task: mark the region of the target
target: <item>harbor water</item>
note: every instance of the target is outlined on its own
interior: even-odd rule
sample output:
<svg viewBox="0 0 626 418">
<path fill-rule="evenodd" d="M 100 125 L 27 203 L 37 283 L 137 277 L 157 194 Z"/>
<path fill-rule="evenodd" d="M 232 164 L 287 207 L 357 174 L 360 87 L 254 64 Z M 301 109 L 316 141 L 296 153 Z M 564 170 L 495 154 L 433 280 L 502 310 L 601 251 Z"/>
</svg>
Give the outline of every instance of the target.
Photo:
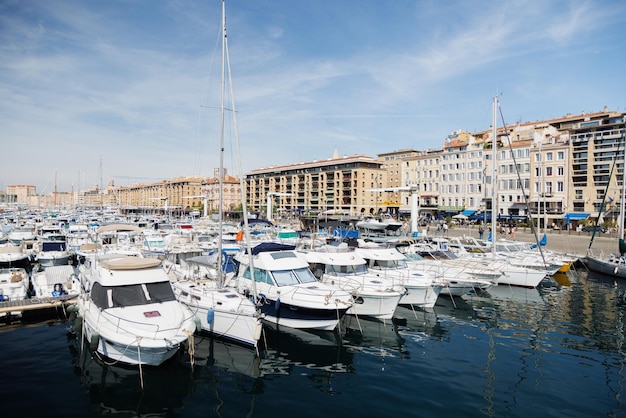
<svg viewBox="0 0 626 418">
<path fill-rule="evenodd" d="M 425 311 L 399 307 L 394 321 L 377 322 L 349 316 L 337 332 L 319 333 L 267 331 L 262 338 L 260 353 L 197 334 L 190 346 L 161 368 L 129 368 L 103 362 L 81 344 L 73 323 L 65 319 L 62 312 L 53 317 L 30 319 L 0 326 L 2 416 L 63 417 L 138 416 L 189 417 L 342 417 L 424 417 L 447 416 L 472 417 L 626 417 L 626 361 L 624 345 L 624 315 L 626 308 L 626 284 L 576 271 L 543 282 L 538 290 L 500 286 L 478 295 L 452 299 L 442 295 L 434 309 Z"/>
</svg>

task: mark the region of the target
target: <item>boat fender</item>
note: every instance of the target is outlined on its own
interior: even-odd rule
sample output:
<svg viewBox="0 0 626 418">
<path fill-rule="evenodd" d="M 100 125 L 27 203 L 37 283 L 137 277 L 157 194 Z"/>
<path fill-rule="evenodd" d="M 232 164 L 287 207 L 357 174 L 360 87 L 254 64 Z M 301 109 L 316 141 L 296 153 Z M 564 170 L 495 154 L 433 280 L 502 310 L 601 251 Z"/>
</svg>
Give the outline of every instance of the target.
<svg viewBox="0 0 626 418">
<path fill-rule="evenodd" d="M 275 306 L 276 316 L 279 317 L 280 315 L 280 304 L 281 306 L 280 298 L 277 298 L 275 302 Z"/>
<path fill-rule="evenodd" d="M 99 345 L 100 334 L 94 332 L 91 337 L 90 342 L 90 348 L 92 351 L 96 351 Z"/>
<path fill-rule="evenodd" d="M 66 309 L 68 313 L 77 313 L 78 311 L 78 307 L 74 304 L 70 305 L 66 308 Z"/>
<path fill-rule="evenodd" d="M 211 325 L 213 324 L 214 320 L 215 313 L 213 308 L 209 308 L 207 312 L 207 323 Z"/>
<path fill-rule="evenodd" d="M 74 322 L 74 329 L 80 334 L 78 335 L 82 335 L 83 316 L 77 316 Z"/>
<path fill-rule="evenodd" d="M 201 332 L 202 328 L 202 324 L 199 318 L 198 317 L 194 317 L 195 328 L 196 332 Z"/>
</svg>

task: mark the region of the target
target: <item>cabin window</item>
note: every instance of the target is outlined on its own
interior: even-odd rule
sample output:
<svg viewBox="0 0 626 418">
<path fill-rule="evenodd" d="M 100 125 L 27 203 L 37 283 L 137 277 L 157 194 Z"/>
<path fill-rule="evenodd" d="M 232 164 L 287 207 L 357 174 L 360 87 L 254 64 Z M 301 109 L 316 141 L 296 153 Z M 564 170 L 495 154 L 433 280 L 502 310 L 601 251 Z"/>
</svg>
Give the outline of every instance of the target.
<svg viewBox="0 0 626 418">
<path fill-rule="evenodd" d="M 279 270 L 271 272 L 276 282 L 277 286 L 282 286 L 295 285 L 299 284 L 298 278 L 292 270 Z"/>
<path fill-rule="evenodd" d="M 112 286 L 106 287 L 97 282 L 93 286 L 91 292 L 91 298 L 96 305 L 101 309 L 105 309 L 115 307 L 122 307 L 133 306 L 170 301 L 174 301 L 175 297 L 169 282 L 163 282 L 122 286 Z"/>
</svg>

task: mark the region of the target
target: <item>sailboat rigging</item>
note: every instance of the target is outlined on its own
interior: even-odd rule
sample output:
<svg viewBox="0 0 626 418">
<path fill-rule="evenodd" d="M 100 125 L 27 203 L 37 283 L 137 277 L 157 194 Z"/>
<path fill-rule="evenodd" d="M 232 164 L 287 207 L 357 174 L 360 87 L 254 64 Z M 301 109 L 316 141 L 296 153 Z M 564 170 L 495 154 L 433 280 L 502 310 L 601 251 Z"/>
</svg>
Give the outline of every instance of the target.
<svg viewBox="0 0 626 418">
<path fill-rule="evenodd" d="M 196 315 L 204 332 L 256 348 L 262 332 L 261 316 L 254 302 L 238 292 L 236 288 L 227 285 L 223 248 L 223 218 L 224 172 L 223 161 L 225 122 L 225 102 L 226 80 L 228 75 L 230 97 L 234 104 L 226 30 L 225 2 L 222 0 L 222 64 L 220 98 L 219 185 L 218 228 L 218 242 L 213 258 L 206 256 L 193 257 L 187 260 L 189 271 L 182 271 L 179 279 L 171 284 L 178 301 L 188 306 Z M 247 218 L 244 202 L 244 218 Z"/>
<path fill-rule="evenodd" d="M 621 176 L 622 187 L 620 199 L 620 210 L 617 225 L 619 231 L 618 238 L 618 253 L 613 253 L 606 256 L 595 256 L 591 249 L 597 228 L 594 228 L 586 255 L 582 260 L 585 266 L 591 271 L 605 275 L 626 279 L 626 258 L 624 255 L 626 252 L 626 243 L 624 240 L 624 223 L 626 191 L 626 178 L 624 170 L 626 167 L 625 145 L 626 139 L 626 121 L 622 121 L 624 126 L 618 147 L 615 154 L 614 160 L 608 180 L 595 224 L 597 226 L 605 208 L 605 201 L 607 197 L 609 185 L 614 170 L 617 165 L 619 156 L 621 155 L 622 171 L 622 178 Z"/>
</svg>

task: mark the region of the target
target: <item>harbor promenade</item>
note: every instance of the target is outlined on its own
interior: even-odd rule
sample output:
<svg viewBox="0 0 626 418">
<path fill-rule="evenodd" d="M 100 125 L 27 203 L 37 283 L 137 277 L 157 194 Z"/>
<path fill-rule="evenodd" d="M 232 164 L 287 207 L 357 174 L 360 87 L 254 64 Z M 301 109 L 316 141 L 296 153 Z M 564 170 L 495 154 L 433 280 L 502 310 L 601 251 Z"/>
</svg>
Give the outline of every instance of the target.
<svg viewBox="0 0 626 418">
<path fill-rule="evenodd" d="M 562 230 L 548 230 L 546 248 L 551 251 L 564 254 L 575 255 L 579 257 L 586 256 L 591 238 L 592 232 L 582 232 Z M 596 233 L 591 248 L 594 254 L 598 255 L 602 252 L 606 254 L 618 252 L 618 239 L 615 233 Z M 466 235 L 479 238 L 478 225 L 465 226 L 461 225 L 450 227 L 447 232 L 448 236 L 461 236 Z M 515 240 L 533 243 L 537 242 L 530 228 L 517 228 L 515 234 Z M 441 233 L 434 231 L 432 225 L 429 232 L 430 236 L 441 236 Z M 497 234 L 497 239 L 511 239 L 511 237 L 505 234 Z M 543 231 L 537 235 L 540 240 L 543 235 Z M 488 234 L 486 231 L 484 237 L 486 240 Z"/>
</svg>

